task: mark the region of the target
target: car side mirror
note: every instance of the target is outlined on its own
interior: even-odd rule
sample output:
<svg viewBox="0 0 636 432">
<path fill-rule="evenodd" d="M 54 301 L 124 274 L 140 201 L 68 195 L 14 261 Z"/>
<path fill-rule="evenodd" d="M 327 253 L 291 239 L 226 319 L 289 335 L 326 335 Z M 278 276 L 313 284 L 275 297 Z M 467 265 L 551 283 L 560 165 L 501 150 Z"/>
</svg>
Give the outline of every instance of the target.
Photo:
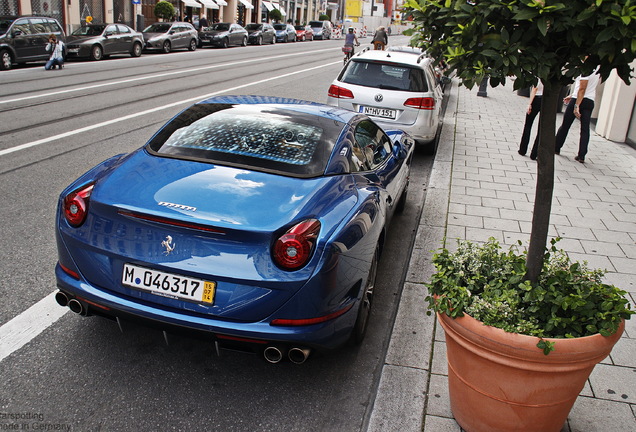
<svg viewBox="0 0 636 432">
<path fill-rule="evenodd" d="M 172 35 L 173 34 L 175 33 L 175 30 L 170 30 L 168 34 Z"/>
<path fill-rule="evenodd" d="M 18 36 L 21 36 L 22 35 L 22 31 L 20 30 L 16 30 L 12 32 L 12 37 L 14 37 L 14 38 Z"/>
<path fill-rule="evenodd" d="M 105 32 L 104 35 L 104 37 L 107 37 L 112 36 L 113 33 L 111 32 Z"/>
</svg>

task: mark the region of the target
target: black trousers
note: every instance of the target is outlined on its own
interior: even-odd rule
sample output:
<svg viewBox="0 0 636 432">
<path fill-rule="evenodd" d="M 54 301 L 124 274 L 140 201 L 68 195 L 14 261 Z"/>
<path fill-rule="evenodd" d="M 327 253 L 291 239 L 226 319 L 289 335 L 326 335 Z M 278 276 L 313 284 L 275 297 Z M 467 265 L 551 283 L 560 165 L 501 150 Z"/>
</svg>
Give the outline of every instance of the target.
<svg viewBox="0 0 636 432">
<path fill-rule="evenodd" d="M 542 96 L 535 96 L 531 104 L 531 112 L 526 115 L 524 127 L 520 144 L 519 149 L 519 153 L 525 155 L 527 151 L 533 124 L 536 117 L 540 112 Z M 539 133 L 538 131 L 534 142 L 530 157 L 533 159 L 536 159 L 538 150 L 539 140 Z"/>
<path fill-rule="evenodd" d="M 580 136 L 578 155 L 579 158 L 584 160 L 587 153 L 590 135 L 590 123 L 591 117 L 594 107 L 594 101 L 585 97 L 579 105 L 579 111 L 581 115 Z M 571 99 L 565 111 L 562 124 L 558 130 L 556 136 L 555 151 L 559 152 L 563 146 L 569 129 L 576 118 L 574 114 L 574 106 L 576 103 L 576 99 Z"/>
</svg>

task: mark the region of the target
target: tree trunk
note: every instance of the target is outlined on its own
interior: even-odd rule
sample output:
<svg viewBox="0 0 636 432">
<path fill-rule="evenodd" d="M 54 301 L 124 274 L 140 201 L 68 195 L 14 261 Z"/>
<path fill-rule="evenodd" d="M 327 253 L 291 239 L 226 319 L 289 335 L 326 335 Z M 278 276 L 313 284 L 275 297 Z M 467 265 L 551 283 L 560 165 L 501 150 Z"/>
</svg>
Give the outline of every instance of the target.
<svg viewBox="0 0 636 432">
<path fill-rule="evenodd" d="M 544 83 L 544 89 L 539 120 L 539 135 L 540 139 L 538 151 L 537 166 L 537 179 L 532 224 L 526 264 L 527 268 L 526 280 L 536 283 L 541 273 L 547 242 L 549 227 L 554 184 L 555 137 L 557 107 L 561 85 L 554 83 Z"/>
</svg>

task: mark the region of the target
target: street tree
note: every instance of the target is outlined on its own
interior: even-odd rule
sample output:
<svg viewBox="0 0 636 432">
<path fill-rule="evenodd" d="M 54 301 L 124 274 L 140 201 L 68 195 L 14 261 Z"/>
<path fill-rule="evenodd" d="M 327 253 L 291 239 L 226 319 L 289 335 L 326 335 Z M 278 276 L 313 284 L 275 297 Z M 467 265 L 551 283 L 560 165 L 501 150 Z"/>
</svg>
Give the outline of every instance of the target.
<svg viewBox="0 0 636 432">
<path fill-rule="evenodd" d="M 154 9 L 154 15 L 159 18 L 166 20 L 170 20 L 175 14 L 175 9 L 172 3 L 164 0 L 160 0 L 162 1 L 157 2 Z"/>
<path fill-rule="evenodd" d="M 541 272 L 547 241 L 554 183 L 555 126 L 559 94 L 562 86 L 572 83 L 577 76 L 587 76 L 597 71 L 604 81 L 613 70 L 628 84 L 632 70 L 630 65 L 636 56 L 636 6 L 629 0 L 406 0 L 404 6 L 407 15 L 412 17 L 414 26 L 407 34 L 412 35 L 411 44 L 422 48 L 434 58 L 444 58 L 460 79 L 462 84 L 470 88 L 487 77 L 493 88 L 513 76 L 515 90 L 542 82 L 544 86 L 540 116 L 537 179 L 531 232 L 527 258 L 527 279 L 536 283 Z"/>
</svg>

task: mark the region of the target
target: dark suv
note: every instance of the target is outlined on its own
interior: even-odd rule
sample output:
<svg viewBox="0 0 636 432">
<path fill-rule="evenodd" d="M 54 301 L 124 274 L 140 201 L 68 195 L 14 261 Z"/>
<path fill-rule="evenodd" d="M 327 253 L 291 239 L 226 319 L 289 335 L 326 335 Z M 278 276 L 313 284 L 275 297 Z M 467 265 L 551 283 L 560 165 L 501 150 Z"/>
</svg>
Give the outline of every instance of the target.
<svg viewBox="0 0 636 432">
<path fill-rule="evenodd" d="M 35 61 L 45 61 L 49 59 L 50 55 L 45 48 L 50 34 L 55 34 L 59 40 L 65 41 L 65 35 L 63 30 L 58 21 L 53 18 L 48 17 L 28 16 L 0 16 L 0 70 L 9 70 L 15 62 L 17 64 Z"/>
</svg>

